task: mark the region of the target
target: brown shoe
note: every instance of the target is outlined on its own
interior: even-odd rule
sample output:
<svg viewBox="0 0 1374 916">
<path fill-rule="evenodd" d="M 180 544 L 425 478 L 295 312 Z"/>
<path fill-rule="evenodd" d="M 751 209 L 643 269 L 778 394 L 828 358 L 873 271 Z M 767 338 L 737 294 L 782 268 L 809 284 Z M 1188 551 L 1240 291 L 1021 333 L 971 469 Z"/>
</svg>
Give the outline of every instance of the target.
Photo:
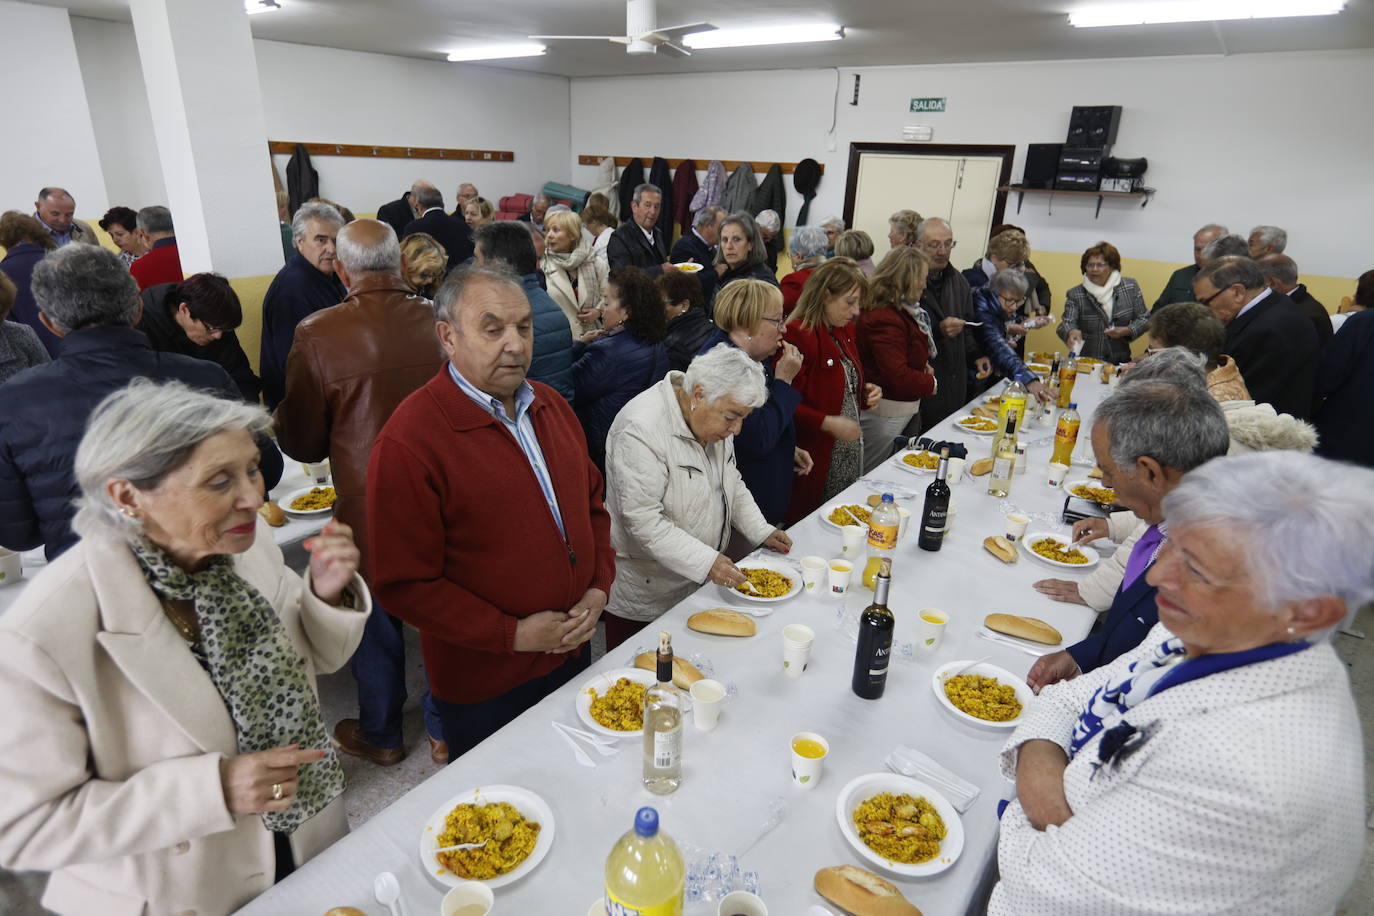
<svg viewBox="0 0 1374 916">
<path fill-rule="evenodd" d="M 333 739 L 341 752 L 368 759 L 380 766 L 392 766 L 400 763 L 407 756 L 403 746 L 392 748 L 379 748 L 368 743 L 361 734 L 359 719 L 347 718 L 339 721 L 334 730 Z"/>
<path fill-rule="evenodd" d="M 431 757 L 434 762 L 439 765 L 446 765 L 449 761 L 449 750 L 446 742 L 435 738 L 427 734 L 427 736 L 431 749 Z"/>
</svg>

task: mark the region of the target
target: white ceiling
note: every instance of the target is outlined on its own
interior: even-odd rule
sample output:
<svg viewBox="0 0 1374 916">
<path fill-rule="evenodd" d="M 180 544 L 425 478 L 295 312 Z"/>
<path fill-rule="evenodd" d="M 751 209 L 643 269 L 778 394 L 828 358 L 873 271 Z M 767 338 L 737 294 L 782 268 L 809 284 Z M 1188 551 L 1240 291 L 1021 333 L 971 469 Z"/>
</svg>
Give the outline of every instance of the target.
<svg viewBox="0 0 1374 916">
<path fill-rule="evenodd" d="M 609 76 L 756 69 L 863 66 L 994 61 L 1071 59 L 1374 48 L 1374 0 L 1349 0 L 1346 10 L 1337 16 L 1105 29 L 1074 29 L 1067 24 L 1067 13 L 1087 0 L 748 0 L 659 0 L 658 26 L 708 20 L 720 27 L 762 25 L 784 21 L 835 22 L 847 27 L 844 41 L 759 48 L 703 50 L 686 59 L 628 56 L 622 46 L 604 42 L 552 41 L 545 57 L 456 66 L 495 66 L 574 77 Z M 477 3 L 472 0 L 281 0 L 282 10 L 250 19 L 256 38 L 440 60 L 452 48 L 465 44 L 520 40 L 530 34 L 622 34 L 626 28 L 624 0 L 501 0 Z M 128 0 L 35 0 L 45 5 L 67 7 L 74 15 L 129 21 Z"/>
</svg>

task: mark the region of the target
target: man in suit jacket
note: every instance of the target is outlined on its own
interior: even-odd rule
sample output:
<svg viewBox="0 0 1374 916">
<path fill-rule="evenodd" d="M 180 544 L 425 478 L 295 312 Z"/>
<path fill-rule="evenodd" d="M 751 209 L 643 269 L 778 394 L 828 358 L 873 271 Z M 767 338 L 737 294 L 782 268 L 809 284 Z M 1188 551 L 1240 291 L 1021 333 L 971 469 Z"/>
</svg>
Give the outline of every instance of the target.
<svg viewBox="0 0 1374 916">
<path fill-rule="evenodd" d="M 702 286 L 704 301 L 711 302 L 712 292 L 718 275 L 712 267 L 714 262 L 721 223 L 727 214 L 719 206 L 707 206 L 696 212 L 689 231 L 678 239 L 672 248 L 669 261 L 675 264 L 691 261 L 704 267 L 696 274 Z"/>
<path fill-rule="evenodd" d="M 528 223 L 543 234 L 544 228 L 544 218 L 553 201 L 546 195 L 541 192 L 531 199 L 529 210 L 516 218 L 520 221 Z"/>
<path fill-rule="evenodd" d="M 1042 657 L 1030 670 L 1026 681 L 1037 693 L 1045 686 L 1094 670 L 1136 647 L 1158 620 L 1154 586 L 1146 582 L 1146 574 L 1168 537 L 1162 505 L 1165 496 L 1193 469 L 1228 452 L 1229 435 L 1224 412 L 1205 387 L 1149 380 L 1125 385 L 1096 408 L 1091 436 L 1094 454 L 1104 474 L 1103 485 L 1115 489 L 1117 504 L 1136 513 L 1145 529 L 1132 547 L 1122 582 L 1108 611 L 1088 637 L 1068 648 Z M 1085 519 L 1074 526 L 1075 539 L 1086 535 L 1107 536 L 1108 524 L 1106 519 Z"/>
<path fill-rule="evenodd" d="M 1259 265 L 1246 257 L 1224 257 L 1210 262 L 1193 282 L 1195 300 L 1207 305 L 1227 327 L 1223 351 L 1234 359 L 1255 402 L 1270 404 L 1275 410 L 1305 420 L 1311 416 L 1316 369 L 1320 352 L 1316 329 L 1289 297 L 1268 287 Z"/>
<path fill-rule="evenodd" d="M 613 233 L 606 249 L 610 268 L 633 266 L 656 278 L 665 268 L 672 269 L 668 259 L 668 247 L 662 234 L 656 227 L 661 209 L 662 195 L 658 186 L 643 182 L 634 189 L 631 205 L 632 219 L 621 224 Z"/>
<path fill-rule="evenodd" d="M 1192 282 L 1206 262 L 1203 253 L 1205 248 L 1214 241 L 1229 234 L 1229 228 L 1212 222 L 1198 230 L 1193 237 L 1193 251 L 1194 263 L 1181 267 L 1172 274 L 1165 287 L 1151 307 L 1152 312 L 1168 304 L 1193 301 Z"/>
<path fill-rule="evenodd" d="M 410 205 L 411 193 L 408 189 L 400 198 L 389 202 L 378 209 L 377 214 L 377 219 L 391 226 L 397 235 L 398 239 L 402 237 L 406 227 L 414 218 L 414 213 Z M 453 214 L 461 217 L 461 213 Z"/>
<path fill-rule="evenodd" d="M 1270 288 L 1289 297 L 1311 321 L 1317 333 L 1320 348 L 1324 349 L 1334 333 L 1331 317 L 1325 306 L 1309 293 L 1305 285 L 1299 282 L 1299 270 L 1294 260 L 1287 255 L 1274 253 L 1263 256 L 1258 262 Z"/>
<path fill-rule="evenodd" d="M 74 217 L 75 204 L 74 199 L 65 189 L 57 187 L 42 188 L 35 203 L 35 217 L 52 236 L 58 247 L 73 243 L 100 245 L 95 233 L 85 222 Z"/>
<path fill-rule="evenodd" d="M 416 218 L 407 224 L 402 234 L 402 238 L 419 233 L 427 233 L 443 245 L 447 253 L 447 269 L 451 270 L 473 257 L 473 245 L 469 228 L 464 220 L 445 212 L 442 194 L 432 183 L 422 180 L 416 182 L 411 189 L 410 205 Z"/>
</svg>

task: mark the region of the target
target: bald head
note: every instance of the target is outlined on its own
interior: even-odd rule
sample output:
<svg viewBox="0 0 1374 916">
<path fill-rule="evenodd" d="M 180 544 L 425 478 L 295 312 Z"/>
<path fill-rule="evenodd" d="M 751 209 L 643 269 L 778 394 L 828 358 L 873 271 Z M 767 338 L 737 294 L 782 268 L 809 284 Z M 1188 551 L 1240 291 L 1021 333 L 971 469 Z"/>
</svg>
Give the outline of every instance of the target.
<svg viewBox="0 0 1374 916">
<path fill-rule="evenodd" d="M 435 207 L 443 208 L 443 199 L 442 194 L 433 183 L 423 180 L 418 180 L 411 186 L 411 204 L 418 216 Z"/>
<path fill-rule="evenodd" d="M 1287 294 L 1297 287 L 1299 280 L 1299 271 L 1296 263 L 1290 256 L 1275 253 L 1263 256 L 1257 261 L 1269 286 L 1279 292 Z"/>
<path fill-rule="evenodd" d="M 39 219 L 49 228 L 56 232 L 63 233 L 70 231 L 74 220 L 75 201 L 66 189 L 58 187 L 46 187 L 41 189 L 34 205 Z"/>
<path fill-rule="evenodd" d="M 946 220 L 936 217 L 923 219 L 916 227 L 916 247 L 920 248 L 931 260 L 931 273 L 939 273 L 949 265 L 954 243 L 952 228 Z"/>
<path fill-rule="evenodd" d="M 358 219 L 344 226 L 339 232 L 337 238 L 337 259 L 347 277 L 355 280 L 366 274 L 400 274 L 402 267 L 401 251 L 395 232 L 391 226 L 373 219 Z M 345 284 L 352 285 L 346 278 Z"/>
</svg>

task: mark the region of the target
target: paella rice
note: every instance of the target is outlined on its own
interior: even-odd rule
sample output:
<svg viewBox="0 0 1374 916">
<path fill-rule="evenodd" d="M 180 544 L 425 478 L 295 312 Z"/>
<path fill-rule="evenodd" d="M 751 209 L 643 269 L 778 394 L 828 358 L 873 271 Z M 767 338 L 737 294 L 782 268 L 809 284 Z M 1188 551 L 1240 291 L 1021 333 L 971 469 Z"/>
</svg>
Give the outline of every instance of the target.
<svg viewBox="0 0 1374 916">
<path fill-rule="evenodd" d="M 945 823 L 935 808 L 926 798 L 907 794 L 880 793 L 860 803 L 851 817 L 860 838 L 867 847 L 890 862 L 905 864 L 916 864 L 928 861 L 937 855 L 947 830 Z"/>
<path fill-rule="evenodd" d="M 335 504 L 336 495 L 334 487 L 313 487 L 309 493 L 303 494 L 291 501 L 289 508 L 296 511 L 312 511 L 331 508 Z"/>
<path fill-rule="evenodd" d="M 1072 487 L 1071 492 L 1075 495 L 1098 503 L 1111 504 L 1115 503 L 1115 493 L 1113 489 L 1104 487 L 1097 487 L 1086 484 L 1080 484 Z"/>
<path fill-rule="evenodd" d="M 956 425 L 969 430 L 988 432 L 993 431 L 997 429 L 997 423 L 985 417 L 969 416 L 956 421 Z"/>
<path fill-rule="evenodd" d="M 954 706 L 968 715 L 988 721 L 997 722 L 1012 721 L 1020 716 L 1023 707 L 1013 687 L 1002 683 L 995 678 L 978 675 L 959 675 L 946 680 L 944 686 L 945 695 Z"/>
<path fill-rule="evenodd" d="M 616 731 L 636 731 L 642 729 L 646 690 L 646 685 L 622 676 L 602 695 L 594 688 L 587 688 L 592 698 L 589 713 L 598 724 Z"/>
<path fill-rule="evenodd" d="M 856 504 L 847 504 L 842 506 L 838 506 L 826 517 L 831 523 L 841 527 L 855 523 L 856 518 L 860 524 L 868 524 L 870 513 L 869 508 Z"/>
<path fill-rule="evenodd" d="M 765 568 L 741 568 L 741 572 L 745 574 L 748 580 L 754 587 L 755 591 L 751 591 L 744 583 L 734 587 L 737 592 L 755 597 L 772 598 L 782 597 L 790 591 L 793 585 L 793 581 L 783 574 L 774 570 Z"/>
<path fill-rule="evenodd" d="M 1041 556 L 1058 562 L 1075 565 L 1081 565 L 1089 562 L 1089 558 L 1077 548 L 1070 548 L 1069 545 L 1052 538 L 1044 538 L 1031 544 L 1032 551 Z"/>
<path fill-rule="evenodd" d="M 459 877 L 469 880 L 487 880 L 507 873 L 518 867 L 534 850 L 541 827 L 539 823 L 527 820 L 518 809 L 506 802 L 485 804 L 459 804 L 446 816 L 444 829 L 435 840 L 439 848 L 466 843 L 487 842 L 484 847 L 435 854 L 440 863 Z"/>
<path fill-rule="evenodd" d="M 919 452 L 912 452 L 904 455 L 902 460 L 905 464 L 919 469 L 932 470 L 938 468 L 939 457 L 930 451 L 923 451 Z"/>
</svg>

